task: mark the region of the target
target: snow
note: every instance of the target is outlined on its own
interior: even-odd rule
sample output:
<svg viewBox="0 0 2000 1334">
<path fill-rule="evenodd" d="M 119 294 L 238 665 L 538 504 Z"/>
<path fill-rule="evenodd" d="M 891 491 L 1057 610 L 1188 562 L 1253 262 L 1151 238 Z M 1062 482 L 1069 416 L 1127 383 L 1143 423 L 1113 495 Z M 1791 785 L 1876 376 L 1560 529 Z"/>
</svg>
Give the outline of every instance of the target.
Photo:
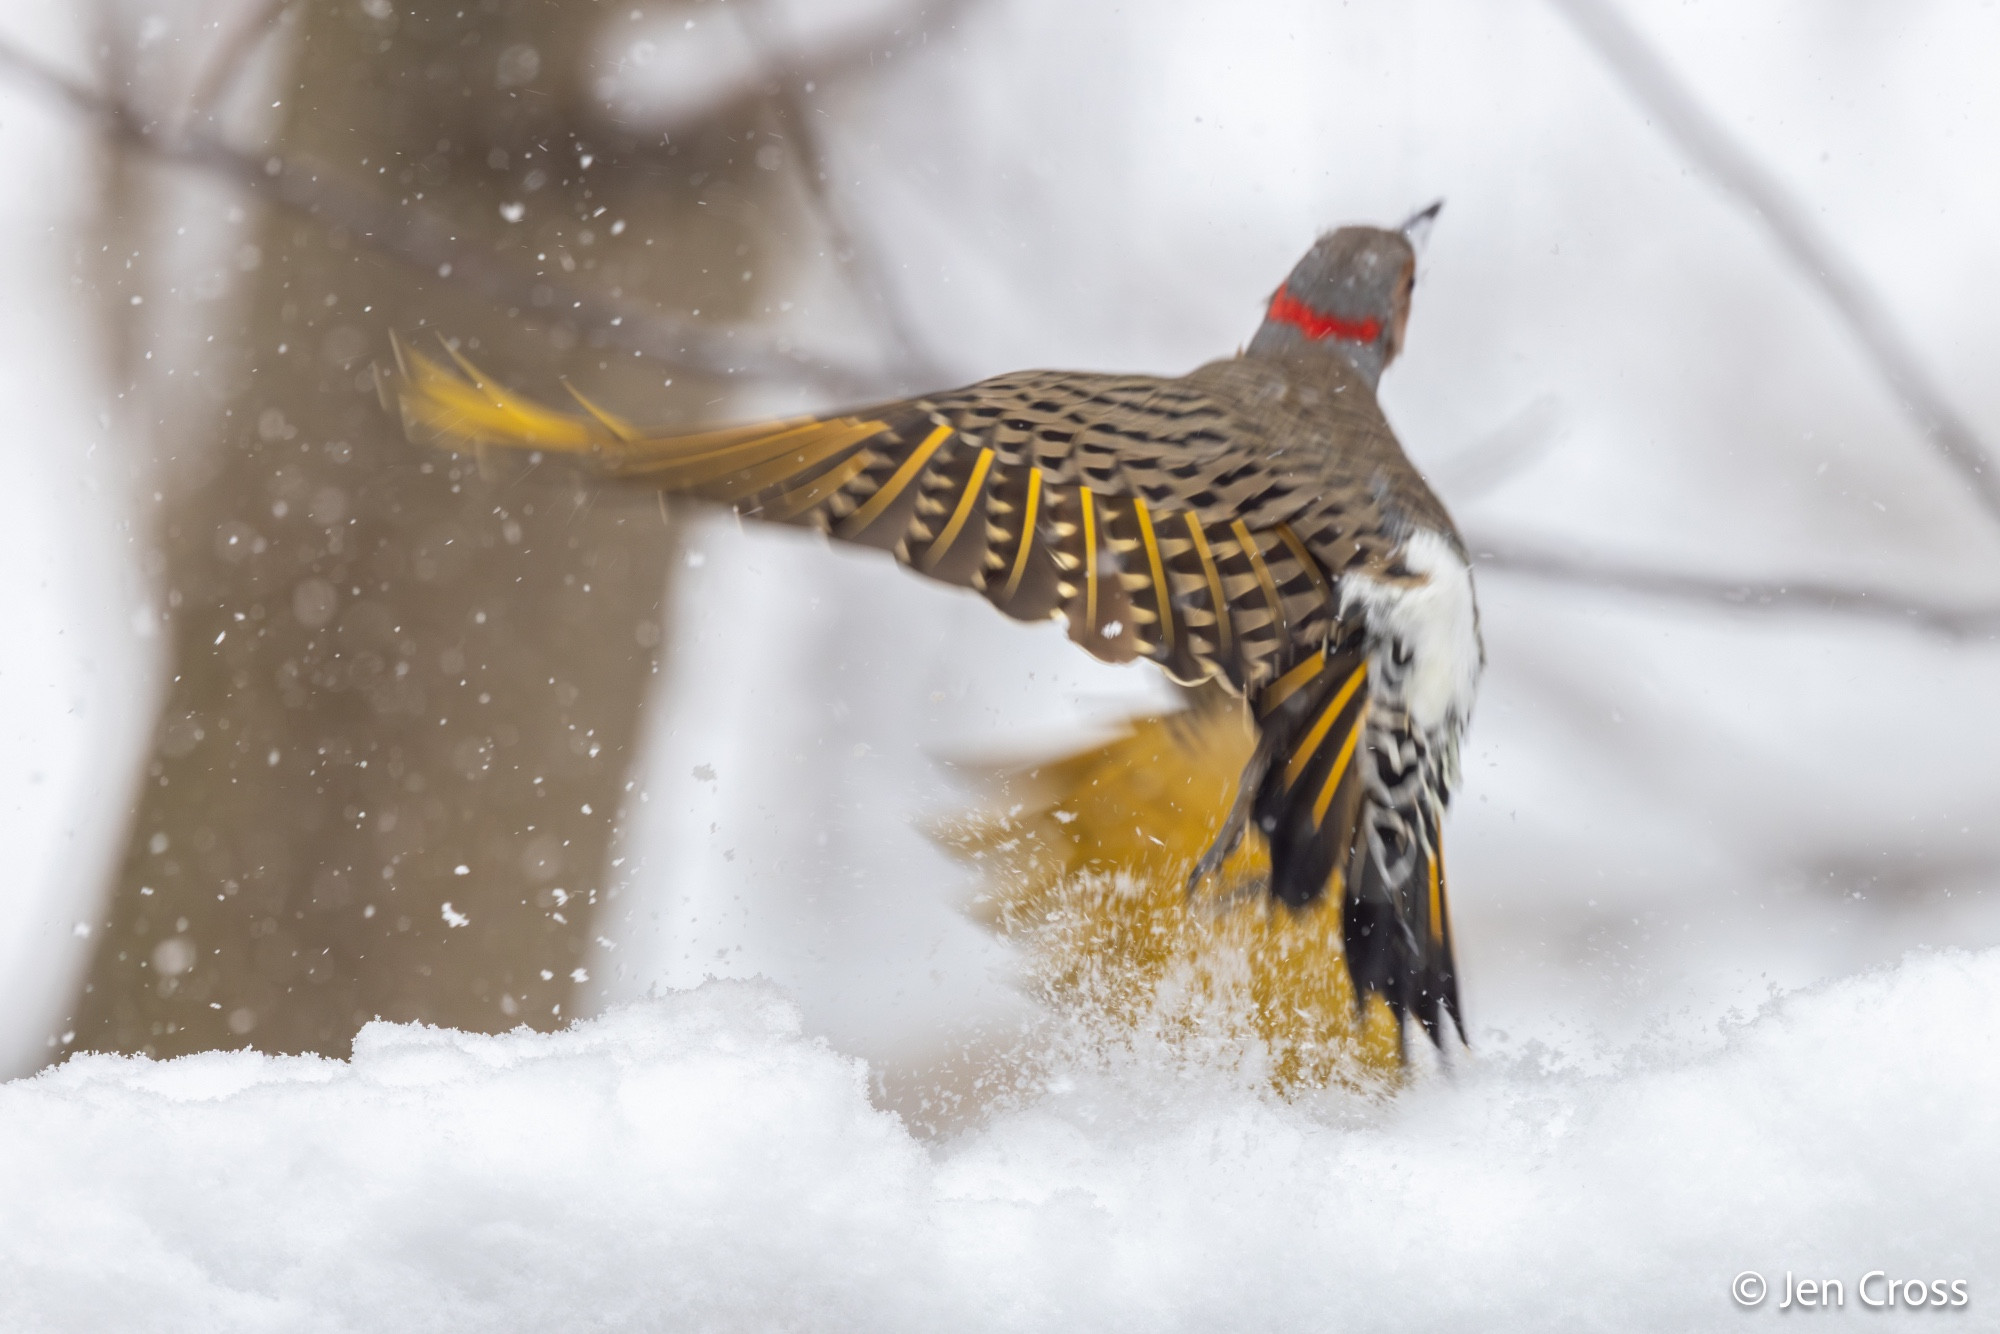
<svg viewBox="0 0 2000 1334">
<path fill-rule="evenodd" d="M 2000 1145 L 1988 1122 L 2000 1092 L 2000 952 L 1936 953 L 1782 998 L 1707 1033 L 1666 1034 L 1588 1059 L 1503 1044 L 1391 1097 L 1340 1091 L 1282 1103 L 1230 1075 L 1076 1050 L 1037 1089 L 930 1143 L 872 1104 L 866 1066 L 802 1032 L 798 1010 L 769 985 L 724 981 L 619 1008 L 556 1034 L 481 1035 L 379 1023 L 364 1030 L 351 1062 L 221 1051 L 162 1062 L 90 1054 L 0 1090 L 0 1323 L 9 1330 L 1090 1329 L 1691 1328 L 1731 1317 L 1730 1279 L 1743 1269 L 1857 1280 L 1864 1274 L 1968 1280 L 1974 1307 L 1987 1296 L 1986 1203 L 2000 1192 Z"/>
</svg>

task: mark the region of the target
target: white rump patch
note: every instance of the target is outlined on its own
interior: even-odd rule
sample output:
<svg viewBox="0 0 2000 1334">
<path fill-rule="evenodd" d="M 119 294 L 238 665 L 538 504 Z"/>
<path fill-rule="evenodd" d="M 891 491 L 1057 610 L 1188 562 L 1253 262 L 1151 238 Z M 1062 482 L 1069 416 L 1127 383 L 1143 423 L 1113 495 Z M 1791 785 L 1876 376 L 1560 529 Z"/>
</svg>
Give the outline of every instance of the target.
<svg viewBox="0 0 2000 1334">
<path fill-rule="evenodd" d="M 1424 579 L 1414 586 L 1388 583 L 1351 572 L 1341 579 L 1343 611 L 1356 603 L 1363 609 L 1374 636 L 1403 641 L 1414 653 L 1404 699 L 1414 726 L 1431 735 L 1450 723 L 1454 733 L 1469 721 L 1483 658 L 1470 568 L 1442 534 L 1419 528 L 1407 540 L 1402 555 L 1403 564 Z"/>
</svg>

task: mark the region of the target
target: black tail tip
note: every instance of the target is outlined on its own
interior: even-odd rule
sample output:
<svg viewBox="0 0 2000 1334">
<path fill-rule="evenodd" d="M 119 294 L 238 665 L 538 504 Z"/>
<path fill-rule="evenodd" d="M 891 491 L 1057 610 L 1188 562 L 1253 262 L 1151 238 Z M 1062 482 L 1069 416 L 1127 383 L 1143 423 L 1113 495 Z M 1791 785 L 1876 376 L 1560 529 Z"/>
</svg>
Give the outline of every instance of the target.
<svg viewBox="0 0 2000 1334">
<path fill-rule="evenodd" d="M 1444 1048 L 1446 1016 L 1463 1046 L 1468 1044 L 1458 1002 L 1456 980 L 1448 959 L 1428 958 L 1390 903 L 1349 898 L 1343 905 L 1342 932 L 1347 964 L 1357 1006 L 1363 1006 L 1371 993 L 1384 997 L 1400 1027 L 1413 1015 L 1435 1047 Z"/>
</svg>

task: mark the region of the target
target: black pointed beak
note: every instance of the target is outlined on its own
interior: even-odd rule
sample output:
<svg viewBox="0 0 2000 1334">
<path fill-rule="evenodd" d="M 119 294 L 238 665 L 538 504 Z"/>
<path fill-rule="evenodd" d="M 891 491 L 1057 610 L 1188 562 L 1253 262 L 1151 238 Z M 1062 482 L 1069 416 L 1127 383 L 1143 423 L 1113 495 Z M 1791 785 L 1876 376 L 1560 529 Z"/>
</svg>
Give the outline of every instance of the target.
<svg viewBox="0 0 2000 1334">
<path fill-rule="evenodd" d="M 1440 199 L 1414 213 L 1398 226 L 1397 230 L 1415 242 L 1420 243 L 1441 211 L 1445 201 Z"/>
</svg>

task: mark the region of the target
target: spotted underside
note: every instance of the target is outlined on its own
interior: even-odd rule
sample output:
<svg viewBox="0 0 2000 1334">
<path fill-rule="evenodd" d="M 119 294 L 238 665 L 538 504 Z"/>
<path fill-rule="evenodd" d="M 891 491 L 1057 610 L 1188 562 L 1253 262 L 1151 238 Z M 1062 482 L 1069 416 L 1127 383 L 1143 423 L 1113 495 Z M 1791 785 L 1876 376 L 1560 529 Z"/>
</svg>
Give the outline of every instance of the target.
<svg viewBox="0 0 2000 1334">
<path fill-rule="evenodd" d="M 1390 922 L 1369 924 L 1355 897 L 1369 879 L 1370 800 L 1404 781 L 1409 760 L 1370 718 L 1383 653 L 1354 607 L 1342 608 L 1341 579 L 1357 572 L 1380 588 L 1420 577 L 1398 564 L 1397 530 L 1417 522 L 1448 530 L 1449 521 L 1403 458 L 1366 385 L 1324 357 L 1299 365 L 1249 359 L 1215 362 L 1181 378 L 1029 371 L 856 412 L 673 436 L 645 434 L 578 397 L 583 415 L 553 412 L 493 384 L 460 358 L 456 369 L 403 348 L 402 416 L 413 438 L 459 446 L 492 444 L 581 454 L 605 473 L 731 505 L 744 516 L 814 528 L 838 540 L 882 549 L 926 577 L 974 590 L 1014 619 L 1065 618 L 1074 641 L 1108 663 L 1147 658 L 1185 684 L 1214 679 L 1250 700 L 1262 737 L 1254 819 L 1271 844 L 1273 893 L 1300 906 L 1332 888 L 1350 904 L 1349 963 L 1358 985 L 1436 1027 L 1439 1009 L 1458 1012 L 1434 812 L 1410 809 L 1401 823 L 1418 858 L 1384 899 Z"/>
</svg>

